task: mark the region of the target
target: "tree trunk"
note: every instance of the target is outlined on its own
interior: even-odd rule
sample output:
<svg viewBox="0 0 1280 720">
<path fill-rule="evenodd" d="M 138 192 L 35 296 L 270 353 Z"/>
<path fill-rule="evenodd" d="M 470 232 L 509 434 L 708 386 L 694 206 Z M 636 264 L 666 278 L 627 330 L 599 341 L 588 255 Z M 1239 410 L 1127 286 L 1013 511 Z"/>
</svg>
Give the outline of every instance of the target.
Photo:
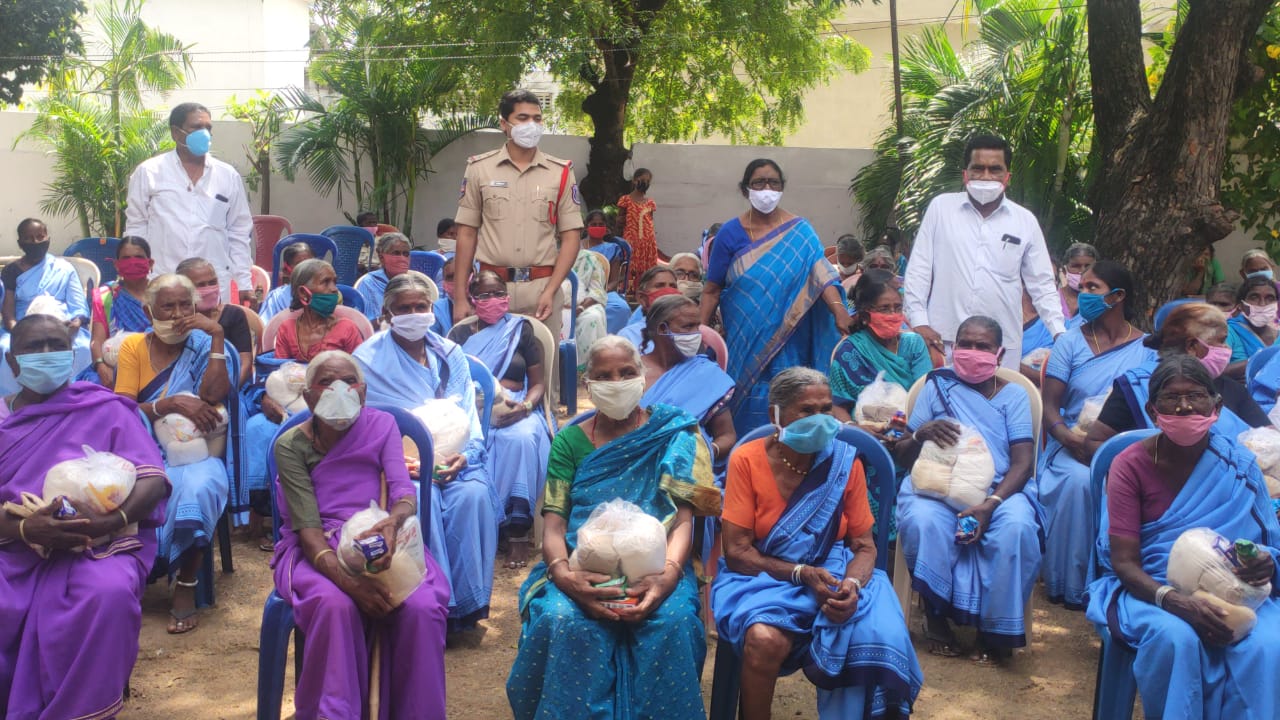
<svg viewBox="0 0 1280 720">
<path fill-rule="evenodd" d="M 270 215 L 271 181 L 271 163 L 269 153 L 266 149 L 259 152 L 258 159 L 258 170 L 260 181 L 261 194 L 260 195 L 260 213 L 264 215 Z"/>
<path fill-rule="evenodd" d="M 1088 0 L 1089 46 L 1096 128 L 1094 149 L 1098 165 L 1090 191 L 1096 218 L 1096 244 L 1104 258 L 1122 263 L 1133 271 L 1139 287 L 1128 301 L 1143 318 L 1154 307 L 1177 296 L 1190 262 L 1205 247 L 1231 233 L 1237 214 L 1221 206 L 1217 194 L 1227 152 L 1230 113 L 1245 52 L 1273 0 L 1191 0 L 1188 16 L 1177 37 L 1164 78 L 1154 99 L 1150 97 L 1143 60 L 1139 0 Z"/>
<path fill-rule="evenodd" d="M 611 48 L 605 52 L 605 76 L 593 83 L 594 91 L 583 100 L 582 111 L 592 119 L 593 132 L 589 140 L 590 148 L 586 175 L 579 177 L 582 195 L 587 208 L 599 208 L 615 203 L 623 195 L 630 191 L 630 184 L 624 173 L 625 163 L 631 158 L 631 151 L 625 142 L 626 114 L 634 72 L 634 66 L 629 52 L 623 48 Z"/>
</svg>

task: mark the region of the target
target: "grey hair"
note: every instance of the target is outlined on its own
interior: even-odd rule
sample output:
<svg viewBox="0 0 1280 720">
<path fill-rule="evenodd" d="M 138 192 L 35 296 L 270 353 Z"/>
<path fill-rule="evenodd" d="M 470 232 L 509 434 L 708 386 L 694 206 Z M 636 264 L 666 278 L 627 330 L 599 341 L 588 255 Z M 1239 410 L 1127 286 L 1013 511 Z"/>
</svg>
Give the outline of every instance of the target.
<svg viewBox="0 0 1280 720">
<path fill-rule="evenodd" d="M 669 323 L 674 315 L 679 311 L 690 306 L 697 308 L 698 304 L 691 299 L 683 295 L 668 295 L 660 298 L 652 303 L 645 315 L 645 325 L 642 329 L 642 338 L 646 343 L 655 342 L 658 327 L 663 324 Z"/>
<path fill-rule="evenodd" d="M 181 261 L 176 267 L 174 272 L 185 276 L 188 273 L 202 268 L 207 267 L 213 270 L 216 277 L 217 274 L 216 267 L 209 261 L 200 257 L 192 257 Z"/>
<path fill-rule="evenodd" d="M 347 362 L 354 368 L 358 381 L 363 385 L 365 381 L 364 374 L 360 364 L 352 355 L 344 351 L 335 349 L 321 352 L 311 359 L 307 366 L 305 374 L 305 380 L 307 387 L 311 386 L 321 367 L 330 360 L 342 360 Z"/>
<path fill-rule="evenodd" d="M 998 322 L 989 316 L 979 315 L 973 315 L 963 321 L 957 329 L 957 335 L 965 330 L 968 326 L 977 326 L 990 332 L 994 336 L 995 344 L 999 346 L 1003 344 L 1003 332 L 1001 327 Z"/>
<path fill-rule="evenodd" d="M 836 244 L 837 254 L 858 256 L 859 255 L 865 255 L 865 249 L 857 237 L 851 234 L 845 234 L 838 238 Z"/>
<path fill-rule="evenodd" d="M 296 298 L 298 289 L 305 286 L 324 268 L 333 269 L 329 262 L 316 258 L 311 258 L 298 263 L 293 269 L 290 278 L 291 294 Z"/>
<path fill-rule="evenodd" d="M 1254 248 L 1245 252 L 1241 259 L 1241 268 L 1243 269 L 1246 263 L 1251 259 L 1259 257 L 1267 260 L 1269 264 L 1274 265 L 1274 264 L 1269 255 L 1264 249 Z"/>
<path fill-rule="evenodd" d="M 639 350 L 627 339 L 617 335 L 607 335 L 593 342 L 587 351 L 586 372 L 589 376 L 600 354 L 614 350 L 626 353 L 634 366 L 643 372 L 643 362 Z"/>
<path fill-rule="evenodd" d="M 825 374 L 811 368 L 797 366 L 786 369 L 773 378 L 770 384 L 768 394 L 768 406 L 786 407 L 797 400 L 807 388 L 817 385 L 829 386 L 830 382 Z"/>
<path fill-rule="evenodd" d="M 196 288 L 190 279 L 184 276 L 173 273 L 165 273 L 151 280 L 146 289 L 144 297 L 146 306 L 153 307 L 156 299 L 160 292 L 170 289 L 181 289 L 186 291 L 189 295 L 192 303 L 196 303 L 198 295 Z"/>
<path fill-rule="evenodd" d="M 387 252 L 392 244 L 399 242 L 403 242 L 412 249 L 412 244 L 409 240 L 403 233 L 395 232 L 390 232 L 384 234 L 378 238 L 376 245 L 376 252 L 380 254 Z"/>
<path fill-rule="evenodd" d="M 668 266 L 674 268 L 677 261 L 684 259 L 693 259 L 701 271 L 702 268 L 702 263 L 700 258 L 696 254 L 689 252 L 681 252 L 672 256 L 668 262 Z"/>
<path fill-rule="evenodd" d="M 439 299 L 439 292 L 434 283 L 428 276 L 416 271 L 410 270 L 391 279 L 388 283 L 384 293 L 382 310 L 389 312 L 392 304 L 397 297 L 405 292 L 420 291 L 426 294 L 432 304 Z"/>
<path fill-rule="evenodd" d="M 894 260 L 893 252 L 886 246 L 880 245 L 867 252 L 862 262 L 863 269 L 870 267 L 872 261 L 879 257 L 883 257 L 887 259 L 892 263 Z"/>
<path fill-rule="evenodd" d="M 1079 242 L 1071 245 L 1063 252 L 1063 264 L 1069 263 L 1073 258 L 1084 255 L 1090 257 L 1095 261 L 1100 259 L 1099 253 L 1095 247 L 1090 244 Z"/>
</svg>

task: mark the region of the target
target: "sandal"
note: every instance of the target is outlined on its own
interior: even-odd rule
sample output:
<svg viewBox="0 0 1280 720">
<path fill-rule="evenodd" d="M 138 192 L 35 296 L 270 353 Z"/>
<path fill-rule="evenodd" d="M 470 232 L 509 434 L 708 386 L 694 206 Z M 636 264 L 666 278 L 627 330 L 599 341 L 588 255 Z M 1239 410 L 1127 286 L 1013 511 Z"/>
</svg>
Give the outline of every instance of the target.
<svg viewBox="0 0 1280 720">
<path fill-rule="evenodd" d="M 171 602 L 177 591 L 177 587 L 189 588 L 193 589 L 192 607 L 186 610 L 178 611 L 171 608 L 169 612 L 171 620 L 167 628 L 168 634 L 184 634 L 197 628 L 199 624 L 194 597 L 194 588 L 198 586 L 198 579 L 190 582 L 185 582 L 175 578 L 171 592 Z"/>
<path fill-rule="evenodd" d="M 991 667 L 1004 667 L 1012 657 L 1012 651 L 1007 648 L 980 648 L 969 658 L 976 664 L 980 666 Z"/>
<path fill-rule="evenodd" d="M 930 642 L 929 653 L 940 657 L 952 658 L 961 656 L 963 652 L 950 626 L 944 618 L 938 618 L 938 621 L 944 624 L 945 632 L 940 629 L 931 627 L 931 618 L 926 616 L 923 630 L 925 638 Z"/>
</svg>

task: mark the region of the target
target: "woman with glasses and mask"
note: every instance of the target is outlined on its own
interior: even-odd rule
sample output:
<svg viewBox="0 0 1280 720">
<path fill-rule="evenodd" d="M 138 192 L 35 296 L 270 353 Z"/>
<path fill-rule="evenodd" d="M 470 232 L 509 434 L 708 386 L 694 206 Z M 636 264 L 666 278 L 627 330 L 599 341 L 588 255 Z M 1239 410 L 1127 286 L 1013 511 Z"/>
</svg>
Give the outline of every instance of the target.
<svg viewBox="0 0 1280 720">
<path fill-rule="evenodd" d="M 597 410 L 593 417 L 564 428 L 552 442 L 544 503 L 543 562 L 536 564 L 519 592 L 523 623 L 518 653 L 507 682 L 507 694 L 516 720 L 575 717 L 700 719 L 706 717 L 699 680 L 707 646 L 690 555 L 694 515 L 719 515 L 722 495 L 713 483 L 708 447 L 699 435 L 696 417 L 664 403 L 641 407 L 646 375 L 640 354 L 630 342 L 610 335 L 593 345 L 588 354 L 587 389 Z M 617 587 L 596 587 L 611 577 L 573 568 L 568 561 L 581 529 L 596 508 L 615 499 L 625 500 L 663 523 L 667 532 L 665 563 L 660 572 L 645 576 L 624 591 L 636 603 L 619 608 Z"/>
<path fill-rule="evenodd" d="M 736 448 L 730 458 L 723 517 L 725 555 L 711 593 L 720 641 L 732 643 L 743 659 L 741 706 L 744 719 L 769 718 L 778 672 L 789 673 L 801 668 L 818 687 L 818 718 L 907 717 L 924 680 L 902 614 L 886 573 L 875 569 L 876 554 L 864 467 L 855 448 L 836 437 L 840 424 L 830 413 L 834 405 L 826 377 L 814 370 L 793 367 L 775 376 L 768 395 L 779 431 Z"/>
<path fill-rule="evenodd" d="M 901 466 L 913 466 L 924 442 L 931 441 L 946 449 L 960 440 L 960 423 L 980 434 L 994 462 L 994 477 L 984 499 L 958 513 L 943 500 L 916 494 L 909 474 L 898 494 L 898 545 L 925 606 L 925 632 L 932 654 L 950 658 L 963 654 L 951 623 L 977 626 L 978 645 L 972 658 L 982 664 L 1001 664 L 1009 659 L 1013 648 L 1026 646 L 1024 607 L 1034 587 L 1041 563 L 1041 512 L 1033 477 L 1034 438 L 1029 399 L 1022 387 L 997 377 L 1003 341 L 1000 325 L 988 316 L 973 316 L 960 323 L 951 366 L 931 372 L 907 421 L 910 434 L 899 440 L 894 451 Z M 965 518 L 976 520 L 976 529 L 962 534 L 958 525 Z"/>
<path fill-rule="evenodd" d="M 352 576 L 342 565 L 336 553 L 343 523 L 375 502 L 390 515 L 359 536 L 382 535 L 387 545 L 386 555 L 370 564 L 379 572 L 390 567 L 399 528 L 417 513 L 416 490 L 407 470 L 399 429 L 391 415 L 364 406 L 366 392 L 360 368 L 351 356 L 338 350 L 318 354 L 307 368 L 305 399 L 312 417 L 282 433 L 273 448 L 279 472 L 274 485 L 281 518 L 281 537 L 272 562 L 276 590 L 292 607 L 299 631 L 305 634 L 295 696 L 298 718 L 378 717 L 443 719 L 445 715 L 444 645 L 449 587 L 447 577 L 428 553 L 425 581 L 398 606 L 393 606 L 386 587 L 366 574 Z M 371 715 L 370 666 L 379 667 L 377 715 Z M 377 665 L 371 656 L 370 646 L 382 654 Z"/>
<path fill-rule="evenodd" d="M 1231 361 L 1224 373 L 1239 381 L 1243 381 L 1248 360 L 1259 351 L 1277 343 L 1280 327 L 1280 317 L 1277 313 L 1277 294 L 1275 282 L 1268 277 L 1257 276 L 1244 279 L 1237 292 L 1237 314 L 1228 320 L 1228 344 L 1232 350 Z"/>
<path fill-rule="evenodd" d="M 1098 260 L 1078 278 L 1078 315 L 1085 323 L 1071 328 L 1056 341 L 1046 362 L 1043 389 L 1043 425 L 1046 442 L 1037 477 L 1040 500 L 1046 511 L 1045 555 L 1042 574 L 1049 600 L 1075 610 L 1082 610 L 1091 549 L 1094 538 L 1089 535 L 1096 512 L 1092 502 L 1089 468 L 1093 453 L 1086 442 L 1086 432 L 1075 429 L 1086 402 L 1108 394 L 1115 379 L 1128 369 L 1156 359 L 1156 352 L 1143 344 L 1146 335 L 1131 324 L 1134 315 L 1127 301 L 1136 292 L 1132 274 L 1120 264 Z"/>
<path fill-rule="evenodd" d="M 451 399 L 466 413 L 468 438 L 461 452 L 444 460 L 444 467 L 432 471 L 430 458 L 423 458 L 422 476 L 431 478 L 432 506 L 429 550 L 450 578 L 449 632 L 469 630 L 489 614 L 498 531 L 496 502 L 486 469 L 485 439 L 476 407 L 475 389 L 465 352 L 459 345 L 430 331 L 434 321 L 428 277 L 409 270 L 390 281 L 383 296 L 383 317 L 389 329 L 374 334 L 353 353 L 363 372 L 368 402 L 415 411 L 430 399 Z"/>
<path fill-rule="evenodd" d="M 356 284 L 356 289 L 364 299 L 366 314 L 371 322 L 376 322 L 381 314 L 383 294 L 389 281 L 395 277 L 409 270 L 411 246 L 408 238 L 400 232 L 389 232 L 378 237 L 375 248 L 380 267 L 362 276 Z"/>
<path fill-rule="evenodd" d="M 508 547 L 506 565 L 509 570 L 524 567 L 532 544 L 533 510 L 542 493 L 553 424 L 545 401 L 548 364 L 529 320 L 510 313 L 506 284 L 492 271 L 482 271 L 472 276 L 469 294 L 477 320 L 456 325 L 450 333 L 450 339 L 461 345 L 463 351 L 480 359 L 497 379 L 505 397 L 495 403 L 486 443 L 489 476 L 496 486 L 500 532 Z"/>
<path fill-rule="evenodd" d="M 769 422 L 767 397 L 769 382 L 781 370 L 795 366 L 810 367 L 826 373 L 834 346 L 853 329 L 836 269 L 825 257 L 823 245 L 810 222 L 779 207 L 786 181 L 776 161 L 758 158 L 747 165 L 738 188 L 751 207 L 743 214 L 724 223 L 716 238 L 707 268 L 700 310 L 700 324 L 710 325 L 717 309 L 721 312 L 728 350 L 728 372 L 738 386 L 731 407 L 738 432 L 743 433 Z"/>
<path fill-rule="evenodd" d="M 1061 296 L 1064 316 L 1068 319 L 1067 325 L 1069 329 L 1083 323 L 1084 319 L 1077 319 L 1079 315 L 1079 296 L 1081 292 L 1081 283 L 1084 273 L 1099 260 L 1098 252 L 1093 246 L 1086 243 L 1074 243 L 1068 247 L 1063 254 L 1061 267 L 1064 284 L 1058 289 Z M 1024 339 L 1023 354 L 1029 352 Z"/>
<path fill-rule="evenodd" d="M 1089 586 L 1088 618 L 1137 651 L 1133 671 L 1146 717 L 1191 719 L 1272 718 L 1280 716 L 1280 685 L 1274 682 L 1274 669 L 1280 662 L 1280 608 L 1275 599 L 1280 583 L 1275 575 L 1280 533 L 1263 478 L 1252 454 L 1237 444 L 1235 436 L 1222 434 L 1216 421 L 1223 404 L 1208 370 L 1194 357 L 1179 353 L 1163 360 L 1151 375 L 1145 411 L 1160 433 L 1130 445 L 1113 459 L 1107 478 L 1107 501 L 1100 525 L 1098 559 L 1105 573 Z M 1207 528 L 1230 540 L 1251 540 L 1260 550 L 1253 558 L 1239 556 L 1235 576 L 1255 588 L 1271 583 L 1271 595 L 1256 610 L 1256 626 L 1236 643 L 1224 610 L 1202 598 L 1177 592 L 1167 581 L 1170 551 L 1180 535 L 1193 528 Z"/>
<path fill-rule="evenodd" d="M 130 337 L 121 344 L 114 392 L 136 401 L 152 424 L 171 414 L 182 415 L 206 435 L 226 425 L 220 411 L 239 377 L 238 356 L 224 341 L 224 331 L 218 322 L 197 311 L 198 294 L 192 282 L 182 275 L 166 274 L 153 279 L 147 288 L 145 309 L 153 329 Z M 165 571 L 173 578 L 171 617 L 167 632 L 175 634 L 187 633 L 198 626 L 194 599 L 200 565 L 214 536 L 215 525 L 226 507 L 230 487 L 228 466 L 221 457 L 211 456 L 192 464 L 174 465 L 166 457 L 166 472 L 172 484 L 165 521 L 159 532 L 158 572 Z"/>
<path fill-rule="evenodd" d="M 697 255 L 687 252 L 682 252 L 672 256 L 668 264 L 676 276 L 678 289 L 682 295 L 696 302 L 700 302 L 703 286 L 703 275 L 702 264 Z"/>
</svg>

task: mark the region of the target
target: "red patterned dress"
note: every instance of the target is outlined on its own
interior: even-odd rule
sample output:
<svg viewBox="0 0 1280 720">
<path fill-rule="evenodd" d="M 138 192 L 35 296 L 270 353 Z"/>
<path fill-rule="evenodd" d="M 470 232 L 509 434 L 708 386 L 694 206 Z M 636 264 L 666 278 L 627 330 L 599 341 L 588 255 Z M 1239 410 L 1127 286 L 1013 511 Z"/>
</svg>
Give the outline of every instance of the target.
<svg viewBox="0 0 1280 720">
<path fill-rule="evenodd" d="M 629 194 L 621 197 L 617 204 L 625 213 L 625 226 L 623 230 L 623 237 L 632 247 L 629 287 L 632 292 L 638 289 L 640 275 L 658 263 L 658 254 L 654 224 L 654 214 L 656 210 L 656 204 L 651 198 L 646 198 L 643 203 L 636 203 Z"/>
</svg>

